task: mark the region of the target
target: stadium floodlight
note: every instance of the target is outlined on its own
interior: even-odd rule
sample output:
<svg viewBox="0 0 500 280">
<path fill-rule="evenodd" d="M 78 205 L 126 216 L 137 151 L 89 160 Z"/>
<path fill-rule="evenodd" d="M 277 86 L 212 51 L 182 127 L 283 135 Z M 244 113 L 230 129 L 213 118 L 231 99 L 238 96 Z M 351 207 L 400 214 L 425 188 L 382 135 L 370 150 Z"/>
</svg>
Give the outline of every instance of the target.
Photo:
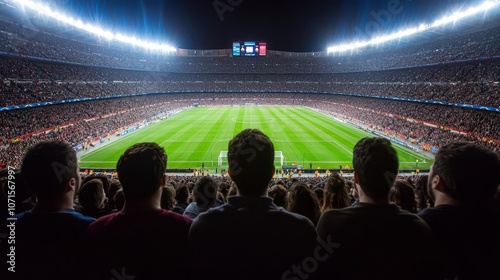
<svg viewBox="0 0 500 280">
<path fill-rule="evenodd" d="M 367 41 L 356 42 L 348 44 L 344 44 L 333 46 L 327 48 L 327 53 L 341 53 L 347 51 L 351 51 L 368 46 L 372 45 L 376 45 L 393 40 L 399 39 L 405 37 L 436 27 L 448 24 L 479 13 L 484 12 L 496 7 L 500 6 L 500 0 L 495 1 L 488 1 L 476 7 L 472 7 L 464 11 L 458 12 L 435 21 L 431 24 L 422 24 L 417 28 L 413 28 L 402 30 L 398 32 L 373 38 Z"/>
<path fill-rule="evenodd" d="M 28 9 L 55 20 L 62 23 L 66 24 L 108 40 L 115 40 L 127 44 L 144 48 L 148 50 L 165 52 L 169 53 L 178 51 L 175 47 L 170 45 L 147 41 L 124 35 L 106 30 L 101 27 L 87 23 L 85 23 L 81 20 L 65 15 L 46 6 L 39 2 L 28 0 L 12 0 L 10 1 L 19 4 L 22 9 Z"/>
</svg>

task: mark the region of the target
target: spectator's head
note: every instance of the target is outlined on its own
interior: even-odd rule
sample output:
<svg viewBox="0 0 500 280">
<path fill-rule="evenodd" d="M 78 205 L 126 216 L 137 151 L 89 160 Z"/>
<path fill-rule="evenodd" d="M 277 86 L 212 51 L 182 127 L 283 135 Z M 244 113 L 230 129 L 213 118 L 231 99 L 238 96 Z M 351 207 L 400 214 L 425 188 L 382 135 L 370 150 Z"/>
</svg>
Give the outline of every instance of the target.
<svg viewBox="0 0 500 280">
<path fill-rule="evenodd" d="M 323 212 L 332 209 L 337 209 L 344 208 L 350 206 L 350 202 L 346 185 L 345 179 L 336 172 L 331 174 L 328 178 L 324 187 L 324 193 L 322 210 Z"/>
<path fill-rule="evenodd" d="M 234 196 L 236 196 L 238 191 L 238 190 L 235 183 L 233 182 L 232 182 L 230 187 L 228 193 L 227 197 Z"/>
<path fill-rule="evenodd" d="M 85 177 L 82 181 L 81 186 L 86 185 L 84 184 L 91 180 L 96 179 L 100 180 L 102 182 L 102 186 L 107 196 L 110 190 L 110 183 L 108 177 L 102 174 L 93 174 Z"/>
<path fill-rule="evenodd" d="M 444 145 L 439 150 L 432 165 L 428 181 L 428 191 L 429 195 L 436 205 L 447 204 L 462 204 L 472 206 L 485 206 L 492 202 L 500 184 L 500 160 L 497 154 L 481 146 L 475 144 L 462 142 L 457 142 Z"/>
<path fill-rule="evenodd" d="M 113 178 L 113 179 L 110 180 L 110 188 L 108 194 L 107 192 L 108 202 L 108 208 L 111 210 L 115 209 L 114 199 L 113 199 L 115 195 L 118 191 L 122 189 L 121 182 L 120 184 L 119 180 Z"/>
<path fill-rule="evenodd" d="M 190 194 L 192 194 L 194 189 L 195 184 L 193 182 L 189 182 L 187 183 L 186 184 L 186 185 L 188 189 Z"/>
<path fill-rule="evenodd" d="M 80 187 L 81 179 L 78 169 L 77 159 L 75 150 L 68 144 L 59 140 L 41 141 L 28 149 L 23 159 L 21 167 L 21 171 L 24 181 L 28 187 L 37 197 L 39 201 L 48 201 L 55 202 L 65 198 L 66 202 L 73 202 L 74 195 Z"/>
<path fill-rule="evenodd" d="M 353 182 L 349 180 L 346 180 L 346 187 L 348 191 L 349 196 L 350 200 L 351 198 L 355 200 L 359 198 L 359 197 L 357 193 L 356 189 Z"/>
<path fill-rule="evenodd" d="M 263 133 L 259 130 L 255 129 L 246 129 L 239 133 L 229 142 L 228 149 L 228 157 L 229 167 L 228 172 L 230 176 L 237 185 L 240 195 L 257 196 L 265 195 L 267 188 L 269 182 L 273 176 L 275 171 L 274 162 L 274 146 L 270 139 Z"/>
<path fill-rule="evenodd" d="M 353 158 L 354 180 L 360 187 L 358 191 L 361 201 L 364 196 L 372 200 L 377 200 L 388 201 L 389 192 L 396 178 L 398 171 L 398 158 L 395 150 L 387 139 L 378 137 L 372 138 L 366 137 L 357 142 L 354 148 Z"/>
<path fill-rule="evenodd" d="M 113 198 L 113 200 L 115 205 L 115 209 L 118 211 L 122 210 L 124 206 L 125 202 L 125 196 L 123 190 L 124 189 L 119 189 L 115 194 Z"/>
<path fill-rule="evenodd" d="M 288 199 L 287 209 L 292 212 L 302 215 L 310 219 L 312 223 L 316 225 L 319 219 L 320 215 L 320 204 L 317 198 L 315 193 L 309 188 L 305 182 L 294 182 L 290 188 L 290 191 Z"/>
<path fill-rule="evenodd" d="M 218 185 L 216 181 L 212 177 L 208 176 L 204 176 L 197 180 L 195 185 L 193 194 L 196 203 L 198 207 L 203 208 L 209 208 L 215 206 L 217 201 L 217 195 Z"/>
<path fill-rule="evenodd" d="M 278 183 L 271 187 L 269 191 L 268 196 L 272 198 L 275 205 L 279 207 L 286 207 L 287 201 L 287 196 L 288 192 L 286 188 L 282 185 Z"/>
<path fill-rule="evenodd" d="M 106 204 L 106 197 L 102 181 L 98 179 L 92 179 L 83 184 L 79 192 L 78 197 L 78 201 L 85 212 L 86 211 L 93 211 L 105 208 Z"/>
<path fill-rule="evenodd" d="M 324 192 L 323 188 L 319 187 L 315 187 L 313 190 L 318 199 L 318 201 L 323 202 L 324 196 Z"/>
<path fill-rule="evenodd" d="M 175 200 L 176 198 L 177 203 L 182 204 L 187 204 L 188 202 L 189 196 L 190 196 L 188 187 L 184 184 L 184 185 L 179 186 L 177 190 L 176 191 L 176 195 Z"/>
<path fill-rule="evenodd" d="M 394 184 L 390 191 L 390 201 L 393 202 L 402 208 L 402 209 L 412 213 L 417 213 L 417 204 L 415 192 L 415 188 L 409 182 L 404 180 L 397 179 Z"/>
<path fill-rule="evenodd" d="M 230 186 L 228 186 L 230 185 L 224 182 L 221 182 L 219 185 L 219 187 L 218 191 L 222 194 L 224 198 L 227 198 Z"/>
<path fill-rule="evenodd" d="M 117 168 L 118 177 L 121 183 L 126 199 L 146 199 L 151 197 L 166 184 L 166 177 L 165 173 L 167 162 L 167 156 L 163 148 L 155 143 L 138 143 L 128 148 L 120 158 L 117 164 Z"/>
<path fill-rule="evenodd" d="M 161 199 L 161 208 L 167 210 L 168 210 L 172 209 L 175 205 L 175 199 L 176 193 L 175 189 L 172 185 L 168 184 L 167 185 L 163 187 L 163 189 Z"/>
<path fill-rule="evenodd" d="M 430 204 L 431 208 L 433 205 L 431 199 L 428 197 L 427 190 L 428 175 L 421 175 L 415 185 L 415 191 L 417 202 L 417 210 L 420 211 L 427 208 Z"/>
</svg>

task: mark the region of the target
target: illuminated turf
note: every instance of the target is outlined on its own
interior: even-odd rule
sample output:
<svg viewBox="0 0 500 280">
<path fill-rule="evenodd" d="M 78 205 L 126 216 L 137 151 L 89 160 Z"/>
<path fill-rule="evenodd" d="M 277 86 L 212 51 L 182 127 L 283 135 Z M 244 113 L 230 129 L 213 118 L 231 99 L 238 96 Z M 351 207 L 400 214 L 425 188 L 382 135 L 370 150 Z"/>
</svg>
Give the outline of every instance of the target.
<svg viewBox="0 0 500 280">
<path fill-rule="evenodd" d="M 221 151 L 227 151 L 228 142 L 236 134 L 245 128 L 256 128 L 262 130 L 273 142 L 277 151 L 283 151 L 287 165 L 295 163 L 307 168 L 311 162 L 314 167 L 335 169 L 347 165 L 352 166 L 352 151 L 356 142 L 364 137 L 373 135 L 334 120 L 329 117 L 306 108 L 298 107 L 269 107 L 246 106 L 242 107 L 201 107 L 189 109 L 151 126 L 142 129 L 84 156 L 80 160 L 80 167 L 85 168 L 115 168 L 117 160 L 126 148 L 138 142 L 155 142 L 164 147 L 168 155 L 168 168 L 200 168 L 203 161 L 205 168 L 214 171 L 218 164 L 218 156 Z M 432 163 L 432 159 L 393 143 L 398 153 L 400 164 L 400 169 L 414 169 L 416 160 L 420 169 L 428 169 Z M 279 169 L 279 160 L 275 164 Z"/>
</svg>

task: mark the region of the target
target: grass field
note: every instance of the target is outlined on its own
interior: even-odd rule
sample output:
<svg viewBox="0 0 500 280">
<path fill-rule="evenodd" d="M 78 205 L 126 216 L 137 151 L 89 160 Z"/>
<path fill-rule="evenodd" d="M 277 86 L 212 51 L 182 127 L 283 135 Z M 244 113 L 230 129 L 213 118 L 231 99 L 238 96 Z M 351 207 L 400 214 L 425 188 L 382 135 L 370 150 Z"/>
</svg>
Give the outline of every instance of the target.
<svg viewBox="0 0 500 280">
<path fill-rule="evenodd" d="M 203 107 L 191 108 L 153 125 L 144 128 L 83 156 L 79 159 L 81 168 L 115 168 L 117 160 L 126 148 L 138 142 L 155 142 L 164 147 L 168 155 L 168 168 L 200 168 L 203 161 L 206 169 L 214 171 L 218 164 L 219 153 L 227 150 L 229 140 L 240 131 L 247 128 L 256 128 L 262 130 L 273 141 L 276 151 L 283 151 L 287 165 L 295 163 L 309 169 L 310 162 L 314 167 L 336 169 L 341 165 L 346 165 L 352 166 L 352 153 L 355 143 L 363 137 L 373 135 L 358 129 L 353 128 L 324 115 L 306 108 L 298 107 L 271 107 L 246 106 L 242 107 Z M 397 151 L 400 162 L 400 169 L 414 169 L 416 160 L 420 169 L 428 169 L 432 163 L 432 159 L 396 144 L 393 144 Z M 223 164 L 222 169 L 227 168 L 227 159 Z M 277 170 L 280 163 L 276 161 Z"/>
</svg>

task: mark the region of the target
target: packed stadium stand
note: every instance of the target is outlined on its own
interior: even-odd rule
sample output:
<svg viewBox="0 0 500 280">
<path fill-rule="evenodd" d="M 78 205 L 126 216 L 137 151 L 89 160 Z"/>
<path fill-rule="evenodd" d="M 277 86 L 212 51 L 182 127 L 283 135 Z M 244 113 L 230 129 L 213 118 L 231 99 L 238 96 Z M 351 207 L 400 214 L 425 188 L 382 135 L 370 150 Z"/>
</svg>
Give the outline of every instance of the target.
<svg viewBox="0 0 500 280">
<path fill-rule="evenodd" d="M 180 110 L 198 102 L 203 106 L 243 104 L 249 99 L 256 104 L 276 104 L 305 106 L 353 120 L 385 132 L 409 139 L 430 151 L 435 151 L 442 145 L 450 141 L 464 140 L 479 143 L 500 152 L 500 44 L 500 25 L 494 20 L 431 32 L 406 42 L 381 46 L 347 55 L 320 53 L 293 53 L 270 51 L 268 56 L 255 59 L 235 58 L 223 51 L 199 51 L 181 50 L 175 55 L 152 54 L 93 39 L 84 41 L 79 37 L 40 26 L 5 18 L 0 20 L 0 112 L 1 140 L 0 159 L 17 166 L 26 147 L 43 139 L 58 138 L 75 145 L 113 133 L 122 127 L 150 119 L 159 114 Z"/>
<path fill-rule="evenodd" d="M 0 0 L 0 222 L 0 279 L 231 279 L 414 279 L 498 279 L 500 215 L 500 1 L 483 3 L 482 7 L 498 8 L 491 14 L 484 13 L 392 41 L 342 52 L 328 51 L 297 53 L 271 49 L 261 57 L 234 57 L 232 49 L 155 52 L 98 37 L 59 22 L 45 21 L 41 1 Z M 36 16 L 23 12 L 30 6 Z M 288 151 L 298 151 L 288 159 Z"/>
</svg>

